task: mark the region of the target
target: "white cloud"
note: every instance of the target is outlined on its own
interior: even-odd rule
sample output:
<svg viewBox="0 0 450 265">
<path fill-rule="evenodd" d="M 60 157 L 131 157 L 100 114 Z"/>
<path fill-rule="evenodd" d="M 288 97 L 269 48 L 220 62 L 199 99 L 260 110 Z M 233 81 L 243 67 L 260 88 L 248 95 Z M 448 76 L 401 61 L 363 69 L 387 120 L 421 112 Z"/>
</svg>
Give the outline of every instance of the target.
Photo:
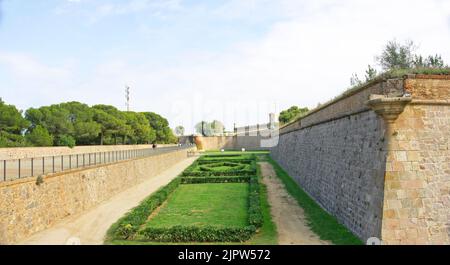
<svg viewBox="0 0 450 265">
<path fill-rule="evenodd" d="M 63 79 L 68 78 L 70 73 L 68 69 L 63 68 L 59 67 L 54 67 L 46 65 L 40 62 L 36 59 L 31 56 L 25 54 L 19 53 L 14 53 L 0 52 L 0 64 L 4 64 L 11 71 L 13 75 L 20 79 L 35 80 L 42 80 Z"/>
<path fill-rule="evenodd" d="M 262 38 L 238 43 L 218 53 L 213 50 L 190 52 L 181 56 L 168 67 L 154 63 L 132 64 L 118 54 L 117 59 L 98 63 L 90 76 L 65 83 L 65 91 L 58 91 L 61 97 L 53 103 L 63 100 L 79 100 L 90 104 L 103 103 L 124 107 L 123 87 L 127 82 L 132 88 L 132 108 L 140 111 L 149 110 L 158 112 L 168 117 L 173 127 L 181 123 L 188 129 L 202 118 L 225 120 L 227 129 L 232 127 L 234 120 L 240 125 L 267 120 L 267 113 L 273 110 L 276 103 L 278 110 L 294 105 L 314 107 L 319 103 L 331 99 L 348 87 L 351 74 L 356 71 L 361 77 L 368 63 L 373 64 L 374 57 L 388 40 L 395 38 L 399 40 L 411 39 L 420 45 L 418 52 L 426 54 L 441 53 L 446 61 L 450 63 L 450 33 L 449 28 L 450 6 L 449 1 L 430 1 L 426 4 L 418 0 L 399 0 L 335 1 L 329 0 L 313 1 L 282 0 L 278 1 L 232 1 L 213 11 L 228 19 L 245 19 L 260 21 L 271 17 L 278 17 Z M 23 73 L 28 73 L 30 83 L 42 73 L 47 76 L 55 75 L 62 81 L 65 71 L 46 66 L 36 67 L 35 61 L 17 60 L 12 65 Z M 121 14 L 147 8 L 148 3 L 166 5 L 168 1 L 136 1 L 121 5 L 107 5 L 102 8 L 104 15 Z M 40 88 L 48 92 L 54 89 L 50 86 Z M 179 1 L 173 1 L 173 8 L 179 7 Z"/>
<path fill-rule="evenodd" d="M 36 107 L 42 105 L 59 103 L 64 96 L 66 89 L 74 88 L 70 85 L 73 83 L 71 64 L 59 66 L 50 66 L 32 56 L 27 54 L 6 52 L 0 51 L 0 66 L 1 72 L 6 77 L 0 77 L 2 84 L 0 87 L 0 96 L 7 102 L 14 104 L 19 108 L 24 110 L 30 107 Z M 64 98 L 68 100 L 71 98 Z"/>
<path fill-rule="evenodd" d="M 165 12 L 181 10 L 182 9 L 181 2 L 183 0 L 134 0 L 122 1 L 98 0 L 66 0 L 66 1 L 54 9 L 54 13 L 58 15 L 66 15 L 70 13 L 78 14 L 86 18 L 91 25 L 105 18 L 113 16 L 132 14 L 139 13 L 144 11 L 153 16 L 158 16 Z"/>
<path fill-rule="evenodd" d="M 236 100 L 263 102 L 267 105 L 276 102 L 280 108 L 286 108 L 294 104 L 313 107 L 334 97 L 348 87 L 351 74 L 357 71 L 361 76 L 369 63 L 373 65 L 374 57 L 388 40 L 395 38 L 400 40 L 407 39 L 415 40 L 420 46 L 419 51 L 425 54 L 439 52 L 450 63 L 450 54 L 448 48 L 450 41 L 449 30 L 445 21 L 450 11 L 443 2 L 428 3 L 425 7 L 422 1 L 402 1 L 390 2 L 388 6 L 386 1 L 347 1 L 331 8 L 319 4 L 303 7 L 309 10 L 322 11 L 276 23 L 261 40 L 238 44 L 227 52 L 218 54 L 195 54 L 188 56 L 197 60 L 190 60 L 168 75 L 155 76 L 160 84 L 169 84 L 179 97 L 186 97 L 193 101 L 192 95 L 199 94 L 204 98 L 219 102 L 219 107 L 207 116 L 220 118 L 223 114 L 221 101 Z M 249 110 L 244 106 L 240 106 L 237 111 L 242 113 L 236 120 L 241 124 L 256 122 L 255 108 Z M 258 116 L 265 119 L 266 110 Z M 232 121 L 227 121 L 227 127 L 231 127 Z"/>
</svg>

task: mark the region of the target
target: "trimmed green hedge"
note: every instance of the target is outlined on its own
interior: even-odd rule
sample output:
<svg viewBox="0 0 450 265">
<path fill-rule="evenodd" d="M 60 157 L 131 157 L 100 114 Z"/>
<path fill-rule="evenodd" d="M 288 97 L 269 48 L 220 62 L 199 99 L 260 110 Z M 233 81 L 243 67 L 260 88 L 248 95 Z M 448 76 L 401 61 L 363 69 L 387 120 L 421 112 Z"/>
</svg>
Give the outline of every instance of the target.
<svg viewBox="0 0 450 265">
<path fill-rule="evenodd" d="M 189 177 L 205 177 L 224 176 L 247 176 L 254 175 L 256 174 L 256 170 L 240 170 L 242 171 L 236 170 L 238 171 L 232 170 L 234 171 L 222 172 L 206 172 L 208 171 L 200 172 L 186 172 L 182 173 L 182 176 Z"/>
<path fill-rule="evenodd" d="M 248 240 L 256 231 L 256 227 L 251 225 L 244 227 L 226 227 L 204 226 L 183 226 L 175 226 L 168 228 L 161 228 L 147 227 L 139 231 L 138 239 L 142 240 L 164 242 L 242 242 Z"/>
<path fill-rule="evenodd" d="M 250 179 L 249 184 L 249 207 L 248 211 L 249 215 L 249 221 L 250 225 L 253 225 L 258 228 L 262 226 L 263 221 L 262 210 L 261 212 L 260 192 L 260 188 L 259 181 L 257 176 L 255 176 Z"/>
<path fill-rule="evenodd" d="M 212 183 L 245 183 L 250 181 L 251 176 L 226 176 L 224 177 L 185 177 L 181 178 L 182 184 L 193 184 Z"/>
<path fill-rule="evenodd" d="M 224 154 L 220 154 L 218 155 L 205 155 L 200 158 L 200 159 L 204 161 L 213 160 L 227 161 L 244 160 L 252 160 L 256 157 L 255 156 L 254 154 L 236 154 L 228 155 Z"/>
<path fill-rule="evenodd" d="M 133 240 L 167 242 L 242 242 L 248 240 L 262 226 L 263 220 L 260 198 L 260 188 L 258 176 L 256 174 L 256 156 L 252 156 L 253 160 L 245 166 L 249 166 L 252 170 L 232 170 L 224 172 L 191 172 L 198 167 L 198 163 L 195 163 L 186 169 L 183 173 L 168 184 L 151 195 L 120 219 L 108 230 L 107 237 L 107 241 L 114 240 Z M 248 213 L 248 226 L 242 227 L 193 226 L 187 226 L 179 225 L 165 228 L 143 227 L 151 213 L 165 202 L 169 195 L 181 184 L 222 183 L 238 183 L 249 182 Z M 239 163 L 238 159 L 231 163 Z M 223 166 L 230 162 L 223 162 Z"/>
<path fill-rule="evenodd" d="M 245 227 L 219 227 L 208 225 L 210 226 L 176 226 L 165 228 L 146 227 L 138 232 L 137 239 L 143 241 L 174 242 L 242 242 L 250 239 L 253 234 L 263 225 L 263 218 L 260 199 L 260 188 L 259 181 L 257 176 L 249 176 L 247 177 L 219 178 L 181 178 L 182 183 L 209 183 L 217 181 L 219 183 L 228 180 L 243 182 L 245 180 L 249 182 L 249 195 L 248 200 L 249 204 L 248 209 L 248 219 L 249 225 Z"/>
<path fill-rule="evenodd" d="M 256 175 L 256 156 L 252 156 L 255 158 L 251 160 L 246 159 L 242 164 L 240 160 L 228 161 L 224 161 L 211 163 L 201 164 L 205 161 L 200 159 L 186 169 L 182 174 L 182 176 L 189 177 L 200 177 L 223 176 L 247 176 Z M 232 167 L 233 166 L 238 166 L 238 168 L 233 168 L 222 170 L 219 169 L 215 170 L 214 167 L 221 167 L 226 166 Z"/>
<path fill-rule="evenodd" d="M 111 226 L 107 233 L 107 238 L 122 239 L 131 239 L 145 222 L 150 214 L 165 201 L 170 194 L 179 186 L 181 182 L 181 178 L 177 177 L 168 184 L 151 195 L 142 201 L 139 206 L 135 207 L 124 216 Z"/>
<path fill-rule="evenodd" d="M 198 165 L 205 165 L 219 163 L 231 163 L 248 164 L 252 164 L 254 160 L 250 159 L 245 159 L 227 160 L 225 161 L 220 159 L 208 160 L 201 160 L 201 159 L 194 162 Z"/>
<path fill-rule="evenodd" d="M 244 170 L 250 166 L 248 165 L 235 162 L 215 162 L 217 163 L 213 163 L 204 165 L 199 165 L 197 169 L 200 171 L 213 172 L 222 172 L 235 171 L 239 171 Z"/>
</svg>

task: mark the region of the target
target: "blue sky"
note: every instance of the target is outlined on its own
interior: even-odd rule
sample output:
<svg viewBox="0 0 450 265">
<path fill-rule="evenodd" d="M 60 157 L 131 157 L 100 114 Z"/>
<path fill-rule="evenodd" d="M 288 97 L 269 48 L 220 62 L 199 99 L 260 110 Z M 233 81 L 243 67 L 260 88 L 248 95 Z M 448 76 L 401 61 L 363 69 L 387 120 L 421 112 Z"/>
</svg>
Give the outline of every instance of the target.
<svg viewBox="0 0 450 265">
<path fill-rule="evenodd" d="M 155 111 L 167 117 L 172 127 L 182 123 L 189 132 L 194 123 L 202 119 L 220 119 L 229 129 L 235 121 L 239 125 L 266 122 L 269 112 L 276 111 L 295 105 L 312 107 L 335 96 L 348 87 L 350 75 L 354 72 L 362 74 L 368 63 L 374 64 L 374 57 L 388 40 L 395 38 L 399 40 L 413 39 L 418 45 L 421 53 L 441 53 L 446 61 L 450 62 L 450 1 L 437 0 L 424 2 L 412 0 L 346 1 L 321 0 L 317 1 L 295 0 L 224 0 L 220 1 L 180 0 L 55 0 L 39 1 L 3 0 L 1 4 L 0 37 L 0 96 L 7 102 L 23 109 L 73 100 L 94 104 L 111 104 L 121 109 L 125 109 L 123 89 L 126 83 L 132 87 L 132 109 L 138 111 Z"/>
</svg>

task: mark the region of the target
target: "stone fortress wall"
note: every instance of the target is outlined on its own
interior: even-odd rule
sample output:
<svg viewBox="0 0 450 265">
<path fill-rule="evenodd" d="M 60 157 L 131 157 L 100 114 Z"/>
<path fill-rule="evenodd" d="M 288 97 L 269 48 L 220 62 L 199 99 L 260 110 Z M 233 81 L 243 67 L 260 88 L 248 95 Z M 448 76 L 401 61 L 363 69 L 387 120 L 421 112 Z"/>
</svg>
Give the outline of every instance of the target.
<svg viewBox="0 0 450 265">
<path fill-rule="evenodd" d="M 271 150 L 271 155 L 297 182 L 306 191 L 325 209 L 364 241 L 371 237 L 381 238 L 385 244 L 450 244 L 450 76 L 416 75 L 408 75 L 403 78 L 393 79 L 380 79 L 358 89 L 350 91 L 312 111 L 300 120 L 281 128 L 279 144 Z"/>
<path fill-rule="evenodd" d="M 247 150 L 268 150 L 268 148 L 261 147 L 261 142 L 264 138 L 263 136 L 259 135 L 252 136 L 248 135 L 237 135 L 233 136 L 195 136 L 195 140 L 198 150 L 218 150 L 222 149 L 229 150 L 241 150 L 243 147 Z"/>
<path fill-rule="evenodd" d="M 31 177 L 10 181 L 0 182 L 0 244 L 11 244 L 19 241 L 35 233 L 51 227 L 59 221 L 67 217 L 79 214 L 99 204 L 124 190 L 144 181 L 154 177 L 173 165 L 187 158 L 188 152 L 196 149 L 193 147 L 147 157 L 134 159 L 103 165 L 91 166 L 86 168 L 69 170 L 44 176 L 39 185 L 36 177 Z"/>
</svg>

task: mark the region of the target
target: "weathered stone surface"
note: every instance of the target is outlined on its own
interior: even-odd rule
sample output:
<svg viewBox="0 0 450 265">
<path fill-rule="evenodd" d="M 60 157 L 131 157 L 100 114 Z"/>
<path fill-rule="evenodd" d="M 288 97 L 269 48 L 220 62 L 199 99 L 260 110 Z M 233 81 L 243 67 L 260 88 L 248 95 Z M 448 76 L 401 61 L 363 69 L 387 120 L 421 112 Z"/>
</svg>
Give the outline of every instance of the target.
<svg viewBox="0 0 450 265">
<path fill-rule="evenodd" d="M 391 157 L 393 163 L 403 163 L 402 167 L 386 168 L 386 179 L 384 193 L 394 194 L 394 199 L 401 200 L 401 205 L 396 210 L 397 214 L 393 215 L 389 212 L 390 200 L 385 197 L 382 233 L 382 238 L 389 238 L 392 233 L 397 235 L 396 239 L 403 244 L 449 244 L 450 229 L 449 225 L 450 217 L 450 174 L 449 170 L 450 164 L 450 150 L 447 145 L 450 141 L 450 106 L 443 104 L 434 105 L 428 102 L 410 104 L 399 117 L 392 129 L 395 133 L 390 140 L 394 144 L 390 153 L 396 154 Z M 388 226 L 394 220 L 398 221 L 399 225 L 395 227 Z M 413 91 L 421 97 L 428 93 Z M 430 93 L 434 97 L 439 97 L 443 95 Z M 423 86 L 422 90 L 427 88 L 429 86 Z"/>
<path fill-rule="evenodd" d="M 368 111 L 359 114 L 321 124 L 301 130 L 282 135 L 278 146 L 272 150 L 272 155 L 283 168 L 323 207 L 356 234 L 362 238 L 381 237 L 381 222 L 383 195 L 384 162 L 380 158 L 383 152 L 384 130 L 382 120 L 374 112 Z"/>
<path fill-rule="evenodd" d="M 188 150 L 182 150 L 138 159 L 117 162 L 113 164 L 96 166 L 88 168 L 68 171 L 45 176 L 43 184 L 37 185 L 35 177 L 0 183 L 0 244 L 10 244 L 18 241 L 34 233 L 50 227 L 58 221 L 68 216 L 80 213 L 104 201 L 123 190 L 155 176 L 176 163 L 187 157 Z"/>
<path fill-rule="evenodd" d="M 228 149 L 239 150 L 243 148 L 247 150 L 263 150 L 268 149 L 261 146 L 261 142 L 264 137 L 262 136 L 239 135 L 237 136 L 217 136 L 207 137 L 197 136 L 196 139 L 199 148 L 203 150 L 213 150 Z"/>
<path fill-rule="evenodd" d="M 306 117 L 282 129 L 279 145 L 272 149 L 272 156 L 317 202 L 363 240 L 373 236 L 381 237 L 385 244 L 450 244 L 450 76 L 426 76 L 418 75 L 374 84 L 342 97 L 311 113 Z M 362 102 L 369 100 L 370 94 L 379 94 L 386 98 L 408 96 L 412 100 L 394 117 L 379 116 L 372 110 L 364 107 Z"/>
</svg>

